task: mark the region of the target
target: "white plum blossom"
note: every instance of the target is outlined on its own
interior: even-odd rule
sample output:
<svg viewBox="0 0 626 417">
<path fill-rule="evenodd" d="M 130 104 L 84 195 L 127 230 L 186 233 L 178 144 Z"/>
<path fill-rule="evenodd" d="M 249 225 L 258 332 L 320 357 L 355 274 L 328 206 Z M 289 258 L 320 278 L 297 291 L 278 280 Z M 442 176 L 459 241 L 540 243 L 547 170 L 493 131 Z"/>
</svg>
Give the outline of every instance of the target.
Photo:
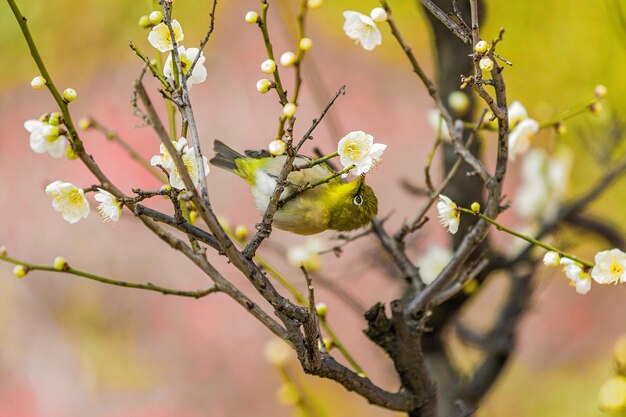
<svg viewBox="0 0 626 417">
<path fill-rule="evenodd" d="M 98 187 L 98 192 L 94 196 L 95 200 L 100 203 L 97 209 L 101 217 L 106 221 L 110 220 L 116 222 L 119 220 L 122 212 L 122 206 L 121 204 L 114 195 Z"/>
<path fill-rule="evenodd" d="M 63 219 L 72 224 L 77 222 L 82 218 L 86 218 L 90 212 L 90 207 L 84 195 L 84 191 L 70 183 L 58 181 L 55 181 L 46 187 L 45 192 L 53 198 L 52 205 L 55 210 L 62 213 Z"/>
<path fill-rule="evenodd" d="M 416 262 L 416 265 L 419 269 L 419 273 L 423 283 L 427 285 L 433 282 L 452 258 L 453 254 L 449 248 L 438 245 L 430 246 L 427 251 L 421 255 Z"/>
<path fill-rule="evenodd" d="M 563 199 L 567 190 L 568 180 L 572 164 L 572 154 L 568 149 L 562 148 L 555 157 L 551 157 L 544 151 L 539 149 L 531 150 L 525 157 L 521 167 L 522 182 L 516 194 L 514 207 L 518 214 L 525 218 L 551 220 L 557 215 L 559 204 Z"/>
<path fill-rule="evenodd" d="M 512 102 L 508 109 L 509 129 L 510 127 L 509 139 L 508 143 L 509 147 L 509 160 L 514 161 L 518 155 L 527 151 L 530 145 L 530 138 L 538 132 L 540 127 L 538 122 L 528 117 L 528 113 L 522 103 L 516 100 Z"/>
<path fill-rule="evenodd" d="M 199 171 L 196 160 L 195 150 L 188 145 L 186 138 L 182 137 L 177 141 L 172 141 L 172 143 L 181 157 L 194 186 L 197 186 L 199 182 Z M 171 186 L 177 189 L 186 189 L 185 185 L 179 172 L 171 156 L 163 144 L 161 144 L 160 149 L 161 155 L 156 155 L 151 158 L 151 165 L 155 166 L 159 165 L 169 171 L 169 181 Z M 209 174 L 209 168 L 206 156 L 202 156 L 205 174 Z"/>
<path fill-rule="evenodd" d="M 439 133 L 440 137 L 443 141 L 448 143 L 452 140 L 449 132 L 448 127 L 445 121 L 438 110 L 434 109 L 431 109 L 426 112 L 427 121 L 430 126 L 435 132 L 435 133 Z"/>
<path fill-rule="evenodd" d="M 579 294 L 583 295 L 589 292 L 591 288 L 591 280 L 588 273 L 584 271 L 581 265 L 571 259 L 564 257 L 560 259 L 560 264 L 564 266 L 563 270 L 570 281 L 570 285 L 574 286 L 576 290 Z"/>
<path fill-rule="evenodd" d="M 525 108 L 520 101 L 515 100 L 511 104 L 508 109 L 508 116 L 509 124 L 510 128 L 514 128 L 517 124 L 523 120 L 528 119 L 528 114 Z"/>
<path fill-rule="evenodd" d="M 608 284 L 622 282 L 626 282 L 626 253 L 616 248 L 614 249 L 598 252 L 595 256 L 595 265 L 591 272 L 592 279 L 601 284 Z"/>
<path fill-rule="evenodd" d="M 460 222 L 460 210 L 458 210 L 458 206 L 448 197 L 444 195 L 439 195 L 440 200 L 437 204 L 437 208 L 440 222 L 444 227 L 446 227 L 451 234 L 455 234 L 458 230 Z"/>
<path fill-rule="evenodd" d="M 65 153 L 65 149 L 67 145 L 67 140 L 65 136 L 59 134 L 60 131 L 58 126 L 54 126 L 39 120 L 29 120 L 24 123 L 24 127 L 30 134 L 30 146 L 33 151 L 37 153 L 46 153 L 55 158 L 61 158 Z"/>
<path fill-rule="evenodd" d="M 349 173 L 355 176 L 368 172 L 371 168 L 376 166 L 380 162 L 383 153 L 388 146 L 380 143 L 375 144 L 373 136 L 361 131 L 354 131 L 349 133 L 340 140 L 338 144 L 338 154 L 342 165 L 346 168 L 356 165 Z M 348 176 L 348 173 L 341 176 L 344 177 Z"/>
<path fill-rule="evenodd" d="M 186 77 L 187 84 L 187 88 L 191 89 L 192 85 L 201 83 L 205 81 L 207 77 L 207 71 L 204 65 L 205 58 L 202 52 L 201 53 L 198 48 L 189 48 L 187 49 L 183 46 L 178 46 L 178 51 L 183 71 Z M 165 63 L 163 71 L 165 77 L 173 78 L 173 66 L 174 64 L 172 54 L 171 52 Z M 191 67 L 198 54 L 200 53 L 200 57 L 195 65 L 191 74 L 188 73 Z"/>
<path fill-rule="evenodd" d="M 169 29 L 165 23 L 161 23 L 153 27 L 148 37 L 150 44 L 161 52 L 167 52 L 173 50 L 173 41 Z M 174 33 L 175 41 L 178 43 L 184 39 L 184 34 L 180 23 L 175 19 L 170 22 Z"/>
<path fill-rule="evenodd" d="M 556 266 L 560 264 L 560 257 L 558 253 L 553 251 L 549 251 L 544 255 L 543 262 L 546 265 L 552 266 Z"/>
<path fill-rule="evenodd" d="M 349 38 L 356 40 L 356 43 L 361 43 L 364 49 L 370 51 L 382 43 L 382 36 L 373 19 L 366 15 L 353 11 L 344 11 L 343 14 L 345 21 L 343 28 L 344 31 Z"/>
<path fill-rule="evenodd" d="M 509 139 L 508 143 L 509 149 L 509 160 L 514 161 L 518 155 L 527 151 L 530 146 L 530 139 L 539 131 L 540 127 L 538 122 L 532 119 L 526 119 L 519 122 L 509 134 Z"/>
<path fill-rule="evenodd" d="M 287 252 L 287 258 L 290 264 L 296 267 L 304 266 L 308 272 L 314 272 L 320 269 L 321 265 L 321 260 L 319 254 L 324 248 L 323 241 L 313 238 L 308 240 L 302 245 L 296 245 L 289 248 Z"/>
</svg>

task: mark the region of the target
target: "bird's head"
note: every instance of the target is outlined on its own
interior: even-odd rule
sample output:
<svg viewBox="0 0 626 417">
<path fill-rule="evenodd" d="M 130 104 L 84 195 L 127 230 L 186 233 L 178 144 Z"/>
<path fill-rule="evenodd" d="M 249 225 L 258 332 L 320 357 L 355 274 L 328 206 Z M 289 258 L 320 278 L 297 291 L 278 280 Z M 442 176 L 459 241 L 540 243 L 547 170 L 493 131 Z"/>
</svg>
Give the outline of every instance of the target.
<svg viewBox="0 0 626 417">
<path fill-rule="evenodd" d="M 331 217 L 329 223 L 329 228 L 338 231 L 351 231 L 366 226 L 378 212 L 378 200 L 372 188 L 365 184 L 365 178 L 363 174 L 359 179 L 339 186 L 334 196 L 334 203 L 331 209 Z"/>
</svg>

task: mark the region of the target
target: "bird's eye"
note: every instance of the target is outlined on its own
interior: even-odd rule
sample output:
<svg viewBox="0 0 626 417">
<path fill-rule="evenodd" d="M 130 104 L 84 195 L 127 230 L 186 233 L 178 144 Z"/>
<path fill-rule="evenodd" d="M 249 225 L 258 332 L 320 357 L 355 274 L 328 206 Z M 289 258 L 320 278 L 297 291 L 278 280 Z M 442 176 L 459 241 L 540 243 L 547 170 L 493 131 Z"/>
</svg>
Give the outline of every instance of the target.
<svg viewBox="0 0 626 417">
<path fill-rule="evenodd" d="M 363 197 L 362 199 L 361 195 L 356 195 L 353 200 L 353 203 L 358 206 L 361 206 L 363 203 Z"/>
</svg>

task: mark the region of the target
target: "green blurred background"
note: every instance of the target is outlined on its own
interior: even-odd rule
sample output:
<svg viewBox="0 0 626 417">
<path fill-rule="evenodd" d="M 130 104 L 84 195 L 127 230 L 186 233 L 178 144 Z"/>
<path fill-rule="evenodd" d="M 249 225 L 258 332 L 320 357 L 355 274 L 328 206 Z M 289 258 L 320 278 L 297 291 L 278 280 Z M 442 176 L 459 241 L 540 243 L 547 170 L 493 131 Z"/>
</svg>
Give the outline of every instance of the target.
<svg viewBox="0 0 626 417">
<path fill-rule="evenodd" d="M 0 267 L 0 416 L 111 415 L 120 416 L 237 415 L 286 416 L 292 413 L 272 396 L 280 381 L 264 361 L 260 353 L 268 333 L 226 300 L 194 302 L 130 293 L 48 276 L 16 283 L 7 264 Z M 89 176 L 73 165 L 51 174 L 53 164 L 32 166 L 45 158 L 29 152 L 21 122 L 50 110 L 51 100 L 27 85 L 37 72 L 6 2 L 0 2 L 0 127 L 0 195 L 3 199 L 0 239 L 18 257 L 45 262 L 57 255 L 60 245 L 68 258 L 79 258 L 84 268 L 119 277 L 138 273 L 137 280 L 164 272 L 187 278 L 194 272 L 179 259 L 145 268 L 136 259 L 150 259 L 144 252 L 167 254 L 155 241 L 139 249 L 118 243 L 141 230 L 135 225 L 119 224 L 115 229 L 103 228 L 94 218 L 89 225 L 72 228 L 60 222 L 45 196 L 31 196 L 56 174 L 75 175 L 89 183 Z M 604 84 L 609 90 L 604 109 L 623 118 L 626 112 L 626 0 L 487 1 L 487 18 L 481 34 L 491 40 L 503 25 L 507 33 L 498 51 L 515 65 L 505 69 L 509 98 L 523 101 L 532 117 L 543 120 L 591 97 L 595 84 Z M 480 416 L 598 416 L 597 389 L 611 373 L 610 349 L 615 338 L 626 331 L 625 291 L 621 288 L 595 288 L 588 297 L 579 297 L 557 276 L 546 275 L 540 279 L 533 307 L 520 328 L 520 351 L 479 412 Z M 137 27 L 138 17 L 150 11 L 149 2 L 112 0 L 106 2 L 62 0 L 48 2 L 18 1 L 51 73 L 59 86 L 74 85 L 82 97 L 72 107 L 77 118 L 91 113 L 131 136 L 139 122 L 129 114 L 130 84 L 141 66 L 126 45 L 133 38 L 147 51 L 146 31 Z M 314 117 L 317 107 L 310 88 L 322 88 L 326 97 L 341 83 L 349 83 L 349 95 L 337 111 L 340 126 L 351 130 L 365 120 L 382 116 L 379 124 L 372 127 L 384 138 L 393 136 L 400 159 L 403 134 L 432 135 L 424 119 L 411 121 L 431 106 L 398 47 L 384 30 L 383 45 L 367 55 L 342 34 L 342 10 L 369 11 L 377 2 L 328 0 L 310 15 L 308 30 L 315 43 L 311 56 L 322 73 L 326 86 L 307 86 L 304 106 Z M 206 115 L 228 114 L 229 120 L 221 124 L 217 117 L 205 123 L 207 137 L 227 137 L 241 146 L 265 146 L 257 132 L 273 132 L 276 119 L 253 89 L 263 53 L 258 33 L 242 21 L 245 10 L 258 8 L 257 1 L 223 2 L 219 4 L 215 34 L 206 50 L 209 79 L 207 87 L 193 87 Z M 602 126 L 609 118 L 584 115 L 568 122 L 568 133 L 560 139 L 577 151 L 570 192 L 574 196 L 593 183 L 603 168 L 592 162 L 585 137 L 602 142 Z M 433 74 L 430 33 L 423 14 L 414 1 L 390 1 L 397 20 L 421 62 Z M 380 380 L 393 388 L 393 376 L 382 354 L 368 345 L 360 332 L 364 322 L 338 307 L 337 326 L 360 358 Z M 346 416 L 345 406 L 355 415 L 389 415 L 368 406 L 335 384 L 306 379 L 311 394 L 327 407 L 328 415 Z M 211 2 L 177 0 L 175 14 L 184 27 L 187 47 L 203 38 Z M 626 229 L 626 182 L 622 181 L 596 203 L 591 210 Z M 218 206 L 236 222 L 255 223 L 254 210 L 218 201 Z M 277 48 L 289 46 L 288 29 L 273 8 L 272 15 Z M 590 257 L 600 244 L 573 233 L 564 233 L 563 240 L 583 243 L 577 250 Z M 355 290 L 365 302 L 377 301 L 381 295 L 368 282 Z M 135 143 L 149 158 L 155 146 L 144 129 Z M 298 1 L 283 0 L 270 3 L 285 8 L 281 16 L 292 17 Z M 371 278 L 391 299 L 395 290 L 373 272 Z M 387 192 L 386 210 L 402 206 L 408 199 L 392 200 L 397 190 Z M 553 147 L 556 136 L 546 133 L 539 136 L 537 146 Z M 128 161 L 111 157 L 104 164 L 123 172 Z M 462 364 L 472 363 L 473 353 L 461 348 L 457 353 Z M 250 200 L 241 184 L 234 181 L 238 198 Z M 488 306 L 497 303 L 497 291 L 486 295 Z M 278 233 L 276 240 L 289 243 L 298 239 Z M 379 185 L 385 184 L 385 168 L 377 173 Z M 357 63 L 343 69 L 331 68 L 352 60 Z M 105 146 L 94 139 L 94 147 L 104 154 Z M 183 285 L 201 285 L 202 279 L 191 279 Z M 398 165 L 406 167 L 415 159 L 407 157 Z M 410 145 L 417 153 L 427 145 Z M 243 346 L 238 356 L 233 357 L 232 349 Z M 321 143 L 332 147 L 333 137 Z"/>
</svg>

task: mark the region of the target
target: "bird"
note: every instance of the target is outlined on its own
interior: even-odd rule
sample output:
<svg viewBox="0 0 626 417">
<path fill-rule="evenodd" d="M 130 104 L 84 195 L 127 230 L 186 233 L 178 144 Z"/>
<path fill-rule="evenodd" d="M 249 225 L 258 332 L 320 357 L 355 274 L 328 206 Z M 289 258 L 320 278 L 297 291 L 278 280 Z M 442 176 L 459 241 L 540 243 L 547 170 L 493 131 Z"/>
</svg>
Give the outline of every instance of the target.
<svg viewBox="0 0 626 417">
<path fill-rule="evenodd" d="M 279 229 L 302 235 L 313 235 L 330 229 L 341 232 L 353 231 L 369 224 L 378 211 L 378 200 L 372 188 L 366 184 L 364 174 L 350 182 L 345 182 L 337 176 L 324 183 L 303 191 L 303 187 L 332 176 L 337 173 L 326 163 L 320 163 L 311 167 L 291 172 L 287 178 L 287 183 L 279 201 L 279 206 L 273 218 L 273 225 Z M 213 165 L 234 173 L 242 178 L 251 186 L 252 194 L 256 207 L 263 214 L 266 210 L 288 155 L 274 156 L 265 150 L 246 150 L 243 155 L 218 140 L 214 141 L 215 156 L 209 161 Z M 305 164 L 311 161 L 309 157 L 298 154 L 294 160 L 294 166 Z"/>
</svg>

